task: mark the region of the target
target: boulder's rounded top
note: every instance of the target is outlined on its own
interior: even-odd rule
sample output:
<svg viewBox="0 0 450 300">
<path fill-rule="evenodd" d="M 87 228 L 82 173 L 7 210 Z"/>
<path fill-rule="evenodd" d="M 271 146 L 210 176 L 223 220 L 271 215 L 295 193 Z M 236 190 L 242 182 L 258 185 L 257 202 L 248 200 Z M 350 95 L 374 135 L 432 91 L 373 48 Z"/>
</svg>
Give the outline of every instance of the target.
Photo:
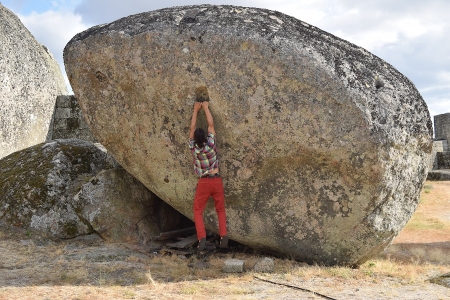
<svg viewBox="0 0 450 300">
<path fill-rule="evenodd" d="M 202 37 L 208 34 L 242 40 L 246 39 L 260 45 L 264 44 L 279 56 L 289 59 L 296 55 L 309 56 L 340 81 L 353 92 L 364 98 L 390 98 L 401 107 L 408 105 L 416 106 L 421 113 L 415 117 L 427 119 L 426 130 L 431 138 L 433 130 L 427 106 L 412 82 L 405 76 L 388 63 L 363 48 L 307 23 L 277 11 L 259 8 L 224 5 L 205 5 L 180 6 L 151 11 L 125 17 L 108 24 L 98 25 L 78 34 L 67 44 L 66 48 L 91 37 L 99 35 L 117 35 L 124 38 L 142 34 L 160 34 L 164 32 L 170 32 L 181 37 L 187 35 L 197 42 L 202 43 Z M 385 116 L 371 112 L 375 127 L 374 132 L 383 131 Z M 372 110 L 374 104 L 366 101 L 356 103 L 362 111 Z M 408 130 L 408 126 L 404 126 L 402 119 L 398 118 L 395 125 L 402 127 L 402 130 Z"/>
<path fill-rule="evenodd" d="M 261 8 L 256 8 L 226 5 L 192 5 L 188 6 L 179 6 L 141 13 L 125 17 L 111 23 L 98 25 L 87 30 L 82 34 L 77 35 L 77 39 L 84 39 L 87 35 L 108 30 L 117 30 L 130 35 L 138 34 L 153 29 L 157 29 L 164 25 L 167 26 L 175 26 L 180 28 L 197 27 L 205 27 L 209 26 L 224 31 L 232 32 L 231 29 L 246 35 L 250 28 L 256 31 L 260 31 L 262 35 L 269 35 L 282 29 L 285 31 L 291 29 L 314 31 L 328 35 L 329 34 L 309 24 L 296 19 L 280 12 Z"/>
<path fill-rule="evenodd" d="M 272 41 L 281 38 L 301 37 L 320 41 L 342 43 L 348 46 L 348 42 L 337 37 L 314 26 L 277 11 L 260 8 L 246 7 L 227 5 L 205 5 L 180 6 L 151 11 L 125 17 L 110 23 L 96 26 L 76 35 L 72 42 L 85 39 L 92 35 L 103 34 L 115 31 L 123 35 L 131 36 L 151 31 L 165 30 L 169 28 L 180 32 L 184 30 L 205 31 L 209 30 L 226 35 L 233 35 L 239 37 L 264 38 Z M 363 55 L 372 55 L 358 46 L 352 45 L 360 50 Z"/>
</svg>

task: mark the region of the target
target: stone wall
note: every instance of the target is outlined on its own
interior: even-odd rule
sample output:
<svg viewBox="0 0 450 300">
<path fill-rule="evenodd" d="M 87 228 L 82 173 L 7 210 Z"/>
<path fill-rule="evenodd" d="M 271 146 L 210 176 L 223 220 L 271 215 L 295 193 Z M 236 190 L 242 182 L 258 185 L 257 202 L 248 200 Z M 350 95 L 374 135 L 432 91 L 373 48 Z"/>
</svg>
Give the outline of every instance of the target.
<svg viewBox="0 0 450 300">
<path fill-rule="evenodd" d="M 436 158 L 437 163 L 438 165 L 438 169 L 450 169 L 450 152 L 446 151 L 448 152 L 441 152 L 437 153 Z"/>
<path fill-rule="evenodd" d="M 429 170 L 434 170 L 439 169 L 438 159 L 437 154 L 440 153 L 449 151 L 448 148 L 448 144 L 447 140 L 440 140 L 438 141 L 434 141 L 433 144 L 432 151 L 430 159 L 430 165 Z"/>
<path fill-rule="evenodd" d="M 47 140 L 76 138 L 87 141 L 96 142 L 95 138 L 93 137 L 81 111 L 74 95 L 65 95 L 57 97 L 52 120 Z"/>
<path fill-rule="evenodd" d="M 430 160 L 429 171 L 431 172 L 434 170 L 446 170 L 450 169 L 450 150 L 449 146 L 450 134 L 450 113 L 447 113 L 434 116 L 434 124 L 435 138 L 433 144 L 431 156 Z M 428 175 L 429 179 L 433 181 L 433 176 Z M 440 179 L 440 174 L 439 172 L 438 176 Z"/>
<path fill-rule="evenodd" d="M 435 140 L 450 140 L 450 113 L 444 113 L 446 114 L 442 114 L 434 116 L 435 136 Z"/>
</svg>

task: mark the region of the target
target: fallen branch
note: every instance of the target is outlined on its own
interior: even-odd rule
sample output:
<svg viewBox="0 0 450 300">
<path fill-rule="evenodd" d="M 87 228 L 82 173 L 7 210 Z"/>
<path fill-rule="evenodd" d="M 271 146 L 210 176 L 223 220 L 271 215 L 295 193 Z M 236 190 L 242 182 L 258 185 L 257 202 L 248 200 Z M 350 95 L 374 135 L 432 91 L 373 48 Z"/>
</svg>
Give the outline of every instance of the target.
<svg viewBox="0 0 450 300">
<path fill-rule="evenodd" d="M 279 285 L 284 286 L 295 289 L 301 290 L 307 292 L 314 293 L 312 294 L 317 295 L 326 299 L 333 300 L 337 300 L 337 299 L 318 293 L 308 289 L 300 287 L 282 283 L 272 281 L 255 276 L 252 276 L 256 279 L 266 282 Z"/>
</svg>

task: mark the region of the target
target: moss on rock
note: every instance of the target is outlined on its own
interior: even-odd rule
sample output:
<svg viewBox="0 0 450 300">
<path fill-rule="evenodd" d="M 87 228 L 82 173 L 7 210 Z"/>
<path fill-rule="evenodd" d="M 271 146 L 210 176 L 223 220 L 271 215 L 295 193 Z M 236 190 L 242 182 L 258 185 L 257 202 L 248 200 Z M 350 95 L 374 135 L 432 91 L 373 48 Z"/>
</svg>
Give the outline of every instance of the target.
<svg viewBox="0 0 450 300">
<path fill-rule="evenodd" d="M 56 140 L 49 143 L 43 143 L 9 155 L 0 161 L 0 220 L 3 224 L 20 227 L 29 230 L 36 230 L 45 235 L 63 238 L 68 238 L 83 234 L 92 233 L 92 227 L 84 223 L 77 215 L 71 206 L 72 199 L 86 181 L 86 178 L 92 178 L 101 170 L 113 167 L 107 158 L 107 154 L 91 143 L 73 139 L 74 140 Z"/>
</svg>

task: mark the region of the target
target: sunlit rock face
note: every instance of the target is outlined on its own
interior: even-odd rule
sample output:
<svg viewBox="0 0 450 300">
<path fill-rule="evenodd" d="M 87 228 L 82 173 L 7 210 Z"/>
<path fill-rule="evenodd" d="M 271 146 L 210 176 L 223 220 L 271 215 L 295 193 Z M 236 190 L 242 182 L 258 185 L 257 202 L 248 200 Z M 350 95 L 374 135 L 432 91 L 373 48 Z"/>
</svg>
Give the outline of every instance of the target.
<svg viewBox="0 0 450 300">
<path fill-rule="evenodd" d="M 78 33 L 65 47 L 64 60 L 70 82 L 93 133 L 126 170 L 173 207 L 192 218 L 192 202 L 196 181 L 187 142 L 192 108 L 198 89 L 208 93 L 216 130 L 221 172 L 225 183 L 228 224 L 230 238 L 255 248 L 310 262 L 357 265 L 377 254 L 387 246 L 406 223 L 417 206 L 420 190 L 427 172 L 427 163 L 431 146 L 431 123 L 426 104 L 412 83 L 394 68 L 368 51 L 301 21 L 274 11 L 245 7 L 201 5 L 171 8 L 134 15 Z M 217 230 L 215 211 L 211 204 L 204 214 L 208 229 Z M 199 123 L 204 126 L 205 122 L 202 114 Z"/>
<path fill-rule="evenodd" d="M 68 93 L 66 85 L 60 68 L 53 56 L 46 47 L 37 42 L 33 36 L 15 14 L 0 4 L 0 104 L 0 158 L 12 153 L 46 141 L 57 96 Z"/>
</svg>

